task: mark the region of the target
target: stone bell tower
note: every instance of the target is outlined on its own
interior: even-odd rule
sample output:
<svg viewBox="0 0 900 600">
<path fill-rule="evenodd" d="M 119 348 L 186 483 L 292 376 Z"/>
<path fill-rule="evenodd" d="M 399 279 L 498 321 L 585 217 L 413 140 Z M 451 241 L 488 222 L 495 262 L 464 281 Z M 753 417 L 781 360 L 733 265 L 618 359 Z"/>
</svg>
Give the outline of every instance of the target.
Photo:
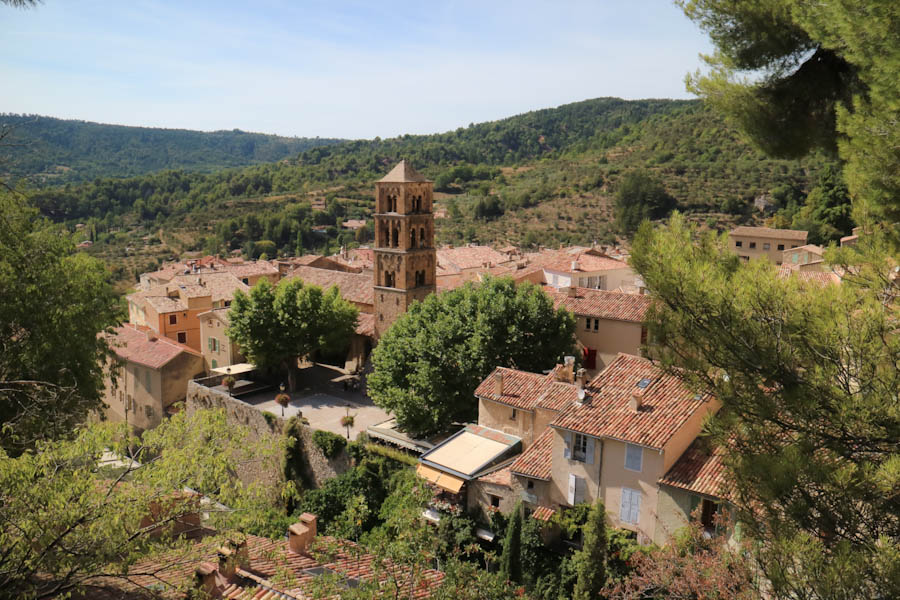
<svg viewBox="0 0 900 600">
<path fill-rule="evenodd" d="M 413 301 L 421 301 L 436 290 L 436 253 L 434 242 L 433 183 L 418 173 L 403 160 L 376 184 L 374 272 L 375 337 L 380 337 L 400 315 L 404 313 Z"/>
</svg>

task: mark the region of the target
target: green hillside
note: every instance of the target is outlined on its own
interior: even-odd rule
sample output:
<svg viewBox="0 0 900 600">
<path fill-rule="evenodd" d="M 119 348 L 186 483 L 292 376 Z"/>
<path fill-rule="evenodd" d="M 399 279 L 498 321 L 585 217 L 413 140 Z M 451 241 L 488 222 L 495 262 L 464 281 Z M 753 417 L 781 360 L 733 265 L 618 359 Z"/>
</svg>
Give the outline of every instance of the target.
<svg viewBox="0 0 900 600">
<path fill-rule="evenodd" d="M 799 160 L 771 160 L 752 148 L 699 102 L 662 100 L 627 101 L 607 98 L 576 103 L 432 135 L 344 142 L 305 150 L 294 159 L 211 173 L 165 171 L 127 179 L 104 179 L 77 186 L 41 189 L 33 195 L 37 206 L 48 216 L 73 228 L 81 222 L 85 236 L 96 242 L 90 251 L 116 263 L 124 279 L 184 251 L 227 252 L 240 251 L 249 256 L 334 251 L 340 246 L 369 241 L 365 230 L 356 234 L 340 229 L 341 219 L 369 217 L 373 204 L 373 183 L 403 157 L 435 181 L 439 209 L 447 216 L 438 220 L 437 234 L 439 243 L 508 242 L 531 246 L 622 239 L 611 220 L 617 180 L 624 173 L 638 169 L 658 179 L 680 207 L 698 221 L 714 227 L 753 221 L 752 200 L 763 193 L 802 201 L 829 160 L 821 155 Z"/>
<path fill-rule="evenodd" d="M 91 181 L 99 177 L 129 177 L 167 169 L 180 169 L 188 171 L 211 171 L 281 160 L 313 147 L 335 143 L 341 140 L 312 138 L 292 138 L 233 130 L 212 132 L 120 126 L 31 115 L 0 114 L 0 131 L 9 131 L 0 148 L 0 173 L 11 179 L 25 178 L 34 185 L 50 185 Z"/>
</svg>

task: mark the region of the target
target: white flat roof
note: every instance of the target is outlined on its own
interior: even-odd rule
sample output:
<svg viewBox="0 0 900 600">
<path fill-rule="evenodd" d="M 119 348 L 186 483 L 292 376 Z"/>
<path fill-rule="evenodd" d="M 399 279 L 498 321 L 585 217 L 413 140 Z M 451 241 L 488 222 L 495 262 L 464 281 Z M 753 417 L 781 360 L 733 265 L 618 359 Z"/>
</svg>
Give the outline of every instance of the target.
<svg viewBox="0 0 900 600">
<path fill-rule="evenodd" d="M 230 374 L 232 375 L 246 373 L 255 370 L 256 366 L 250 363 L 239 363 L 237 364 L 221 367 L 213 368 L 212 372 L 225 375 Z"/>
<path fill-rule="evenodd" d="M 467 475 L 472 475 L 491 460 L 506 451 L 509 445 L 480 436 L 468 431 L 464 431 L 429 453 L 426 459 L 430 462 Z"/>
</svg>

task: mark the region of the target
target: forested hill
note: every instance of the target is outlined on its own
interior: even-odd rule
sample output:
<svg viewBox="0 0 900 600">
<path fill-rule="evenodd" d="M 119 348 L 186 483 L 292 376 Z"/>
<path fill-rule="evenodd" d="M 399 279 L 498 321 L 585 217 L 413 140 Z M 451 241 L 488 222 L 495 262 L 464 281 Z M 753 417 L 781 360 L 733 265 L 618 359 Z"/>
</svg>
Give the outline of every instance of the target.
<svg viewBox="0 0 900 600">
<path fill-rule="evenodd" d="M 11 179 L 25 178 L 33 185 L 41 186 L 90 181 L 105 177 L 128 177 L 169 169 L 205 172 L 282 160 L 310 148 L 340 142 L 335 139 L 284 137 L 236 130 L 208 132 L 113 125 L 32 115 L 0 114 L 0 130 L 9 132 L 0 145 L 0 173 Z"/>
</svg>

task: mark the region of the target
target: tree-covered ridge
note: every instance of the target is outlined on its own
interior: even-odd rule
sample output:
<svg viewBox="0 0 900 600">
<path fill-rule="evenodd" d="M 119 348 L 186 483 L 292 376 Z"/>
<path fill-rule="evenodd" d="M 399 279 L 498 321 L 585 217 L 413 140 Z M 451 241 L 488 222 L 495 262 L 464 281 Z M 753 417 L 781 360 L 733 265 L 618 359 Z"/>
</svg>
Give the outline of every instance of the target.
<svg viewBox="0 0 900 600">
<path fill-rule="evenodd" d="M 0 172 L 15 178 L 25 177 L 34 185 L 49 185 L 84 182 L 105 177 L 130 177 L 167 169 L 208 172 L 228 168 L 281 160 L 313 147 L 337 143 L 338 139 L 285 137 L 237 130 L 212 132 L 113 125 L 32 115 L 0 114 L 0 130 L 10 130 L 0 154 Z"/>
</svg>

